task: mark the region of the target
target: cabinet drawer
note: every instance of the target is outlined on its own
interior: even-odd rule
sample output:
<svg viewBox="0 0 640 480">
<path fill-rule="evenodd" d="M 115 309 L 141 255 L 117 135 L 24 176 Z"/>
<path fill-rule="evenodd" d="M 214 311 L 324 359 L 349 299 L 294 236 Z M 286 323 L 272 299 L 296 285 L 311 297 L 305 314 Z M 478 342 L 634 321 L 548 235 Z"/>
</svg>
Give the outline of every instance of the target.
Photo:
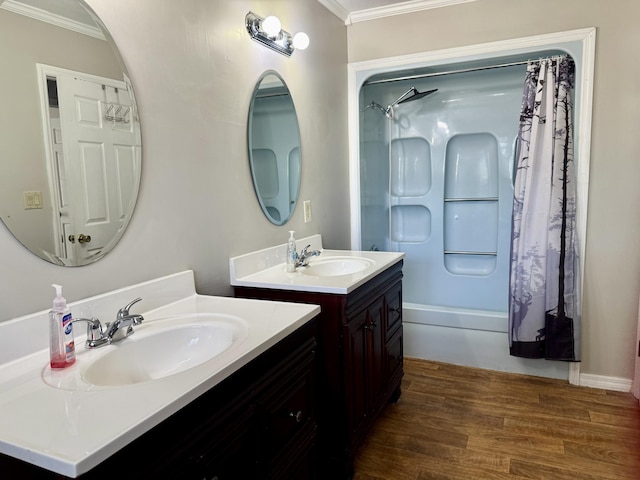
<svg viewBox="0 0 640 480">
<path fill-rule="evenodd" d="M 402 322 L 402 290 L 400 282 L 399 284 L 395 285 L 386 293 L 385 297 L 387 308 L 387 336 L 389 337 Z"/>
<path fill-rule="evenodd" d="M 396 384 L 402 378 L 403 372 L 403 334 L 402 325 L 396 332 L 387 342 L 387 363 L 389 384 L 393 390 Z"/>
</svg>

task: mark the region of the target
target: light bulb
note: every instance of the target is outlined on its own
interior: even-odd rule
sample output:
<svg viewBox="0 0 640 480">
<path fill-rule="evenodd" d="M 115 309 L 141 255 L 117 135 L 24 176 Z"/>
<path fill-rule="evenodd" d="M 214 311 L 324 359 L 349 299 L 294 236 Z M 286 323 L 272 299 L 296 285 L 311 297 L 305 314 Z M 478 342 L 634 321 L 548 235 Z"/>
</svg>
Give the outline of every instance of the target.
<svg viewBox="0 0 640 480">
<path fill-rule="evenodd" d="M 262 29 L 268 36 L 273 37 L 277 36 L 281 30 L 281 22 L 277 17 L 273 16 L 267 16 L 262 22 Z"/>
<path fill-rule="evenodd" d="M 306 49 L 309 45 L 310 41 L 308 35 L 303 32 L 299 32 L 294 35 L 293 40 L 293 44 L 294 48 L 301 50 L 302 50 Z"/>
</svg>

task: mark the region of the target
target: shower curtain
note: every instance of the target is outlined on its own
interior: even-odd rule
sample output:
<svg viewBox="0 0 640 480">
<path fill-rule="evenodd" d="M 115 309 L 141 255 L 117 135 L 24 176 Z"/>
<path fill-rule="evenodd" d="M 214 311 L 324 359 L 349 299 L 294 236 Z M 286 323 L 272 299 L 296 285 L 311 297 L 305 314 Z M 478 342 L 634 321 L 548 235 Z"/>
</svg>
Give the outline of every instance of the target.
<svg viewBox="0 0 640 480">
<path fill-rule="evenodd" d="M 528 63 L 525 81 L 519 127 L 513 206 L 510 281 L 509 330 L 510 353 L 514 356 L 556 360 L 579 361 L 579 326 L 577 257 L 576 220 L 576 191 L 573 156 L 572 102 L 575 74 L 573 61 L 567 55 Z"/>
</svg>

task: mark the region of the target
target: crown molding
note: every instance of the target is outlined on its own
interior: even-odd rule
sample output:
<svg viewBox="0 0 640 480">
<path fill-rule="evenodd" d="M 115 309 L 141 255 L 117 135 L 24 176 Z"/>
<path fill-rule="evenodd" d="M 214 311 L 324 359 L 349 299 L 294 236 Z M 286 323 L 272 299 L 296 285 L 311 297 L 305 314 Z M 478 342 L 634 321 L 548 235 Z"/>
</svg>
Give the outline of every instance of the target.
<svg viewBox="0 0 640 480">
<path fill-rule="evenodd" d="M 92 26 L 66 18 L 62 16 L 31 6 L 12 0 L 5 0 L 0 6 L 2 9 L 53 25 L 102 40 L 107 40 L 101 29 L 96 26 Z"/>
<path fill-rule="evenodd" d="M 346 24 L 349 17 L 349 12 L 339 3 L 335 0 L 317 0 L 321 4 Z"/>
<path fill-rule="evenodd" d="M 446 7 L 459 4 L 473 2 L 478 0 L 411 0 L 391 5 L 350 12 L 341 5 L 338 0 L 317 0 L 320 3 L 348 25 L 355 23 L 382 18 L 390 16 L 405 14 L 429 9 Z"/>
</svg>

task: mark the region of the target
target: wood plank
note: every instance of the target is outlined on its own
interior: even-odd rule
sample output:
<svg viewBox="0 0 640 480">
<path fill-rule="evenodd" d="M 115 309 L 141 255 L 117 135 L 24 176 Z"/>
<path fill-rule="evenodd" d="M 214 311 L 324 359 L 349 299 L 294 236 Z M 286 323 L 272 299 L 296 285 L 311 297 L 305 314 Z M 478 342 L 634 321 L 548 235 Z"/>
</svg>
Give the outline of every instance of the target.
<svg viewBox="0 0 640 480">
<path fill-rule="evenodd" d="M 640 479 L 640 405 L 630 394 L 572 386 L 563 381 L 483 370 L 415 359 L 405 359 L 401 401 L 387 406 L 357 455 L 354 480 L 492 480 L 552 479 L 557 480 L 587 480 Z"/>
</svg>

